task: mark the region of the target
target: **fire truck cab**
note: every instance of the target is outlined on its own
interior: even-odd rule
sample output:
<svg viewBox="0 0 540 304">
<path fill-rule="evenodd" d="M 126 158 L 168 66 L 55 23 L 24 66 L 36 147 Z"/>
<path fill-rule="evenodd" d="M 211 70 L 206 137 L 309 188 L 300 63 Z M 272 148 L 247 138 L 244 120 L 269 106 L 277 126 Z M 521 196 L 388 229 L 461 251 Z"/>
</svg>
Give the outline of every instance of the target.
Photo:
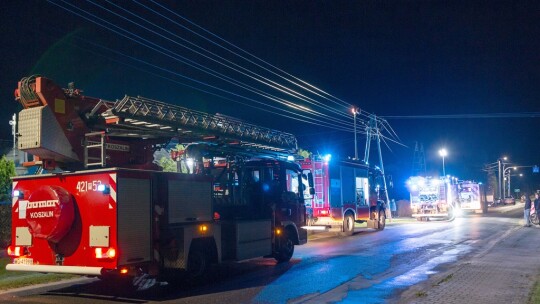
<svg viewBox="0 0 540 304">
<path fill-rule="evenodd" d="M 459 201 L 457 189 L 457 183 L 452 179 L 445 177 L 437 178 L 418 176 L 413 176 L 406 182 L 410 193 L 410 199 L 412 214 L 418 221 L 426 221 L 432 218 L 436 218 L 449 220 L 453 220 L 459 212 Z"/>
</svg>

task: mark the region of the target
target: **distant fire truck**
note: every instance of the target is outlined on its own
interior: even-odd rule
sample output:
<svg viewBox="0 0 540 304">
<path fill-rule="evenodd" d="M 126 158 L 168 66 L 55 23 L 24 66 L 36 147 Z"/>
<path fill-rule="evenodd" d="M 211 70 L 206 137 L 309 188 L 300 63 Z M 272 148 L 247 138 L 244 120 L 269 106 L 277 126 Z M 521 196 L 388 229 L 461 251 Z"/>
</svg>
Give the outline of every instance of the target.
<svg viewBox="0 0 540 304">
<path fill-rule="evenodd" d="M 159 276 L 179 271 L 199 275 L 205 272 L 209 264 L 224 261 L 235 261 L 264 256 L 275 258 L 278 262 L 288 261 L 293 256 L 294 246 L 307 242 L 307 232 L 299 227 L 306 226 L 303 192 L 314 192 L 305 188 L 300 165 L 286 159 L 298 149 L 294 135 L 249 124 L 227 117 L 203 113 L 145 98 L 127 96 L 114 102 L 85 96 L 71 85 L 64 90 L 45 77 L 29 77 L 20 81 L 15 96 L 24 108 L 18 115 L 18 148 L 35 156 L 31 165 L 39 165 L 46 174 L 13 177 L 12 228 L 12 242 L 7 251 L 13 262 L 6 266 L 6 270 L 51 273 L 66 273 L 104 277 L 129 276 Z M 192 143 L 181 160 L 190 164 L 188 173 L 161 173 L 153 162 L 153 151 L 169 142 L 173 137 L 184 143 Z"/>
<path fill-rule="evenodd" d="M 307 201 L 308 219 L 307 230 L 328 230 L 337 228 L 341 231 L 349 233 L 353 232 L 355 223 L 367 222 L 368 227 L 380 230 L 384 229 L 386 218 L 386 197 L 383 193 L 384 189 L 380 171 L 372 168 L 360 161 L 346 160 L 333 160 L 330 156 L 309 158 L 299 162 L 305 176 L 313 175 L 315 194 L 306 193 L 311 199 Z"/>
<path fill-rule="evenodd" d="M 407 184 L 410 194 L 410 200 L 412 215 L 420 221 L 432 218 L 440 218 L 453 220 L 456 214 L 459 210 L 457 191 L 457 185 L 452 178 L 434 178 L 428 177 L 417 176 L 409 178 Z"/>
<path fill-rule="evenodd" d="M 478 212 L 482 211 L 484 200 L 481 194 L 482 185 L 479 183 L 471 181 L 463 181 L 458 184 L 459 199 L 460 207 L 463 211 L 471 211 Z"/>
</svg>

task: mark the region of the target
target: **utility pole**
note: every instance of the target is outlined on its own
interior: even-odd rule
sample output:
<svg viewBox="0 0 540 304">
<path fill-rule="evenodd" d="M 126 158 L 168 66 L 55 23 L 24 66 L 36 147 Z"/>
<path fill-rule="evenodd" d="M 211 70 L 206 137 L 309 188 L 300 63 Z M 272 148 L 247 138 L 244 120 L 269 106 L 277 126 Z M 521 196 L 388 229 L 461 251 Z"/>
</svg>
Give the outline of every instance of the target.
<svg viewBox="0 0 540 304">
<path fill-rule="evenodd" d="M 500 158 L 498 160 L 498 195 L 499 201 L 502 197 L 502 162 Z"/>
<path fill-rule="evenodd" d="M 354 146 L 355 156 L 355 160 L 358 160 L 357 135 L 356 120 L 356 116 L 359 112 L 357 108 L 355 107 L 352 108 L 352 109 L 354 125 Z"/>
<path fill-rule="evenodd" d="M 369 159 L 371 139 L 373 130 L 377 127 L 376 119 L 376 115 L 370 115 L 370 120 L 367 126 L 366 127 L 366 142 L 364 158 L 364 163 L 367 164 L 369 163 Z"/>
<path fill-rule="evenodd" d="M 17 146 L 16 141 L 17 136 L 16 135 L 16 124 L 17 126 L 16 118 L 16 114 L 13 114 L 12 118 L 13 119 L 9 121 L 9 123 L 12 127 L 13 145 L 12 154 L 13 152 L 13 162 L 15 162 L 16 156 L 16 150 Z"/>
</svg>

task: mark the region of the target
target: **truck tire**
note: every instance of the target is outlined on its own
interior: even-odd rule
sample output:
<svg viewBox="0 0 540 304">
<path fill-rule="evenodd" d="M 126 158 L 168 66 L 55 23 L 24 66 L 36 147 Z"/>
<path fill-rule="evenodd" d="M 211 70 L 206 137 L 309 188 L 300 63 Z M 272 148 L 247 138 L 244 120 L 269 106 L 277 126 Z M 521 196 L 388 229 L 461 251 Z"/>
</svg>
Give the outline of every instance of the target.
<svg viewBox="0 0 540 304">
<path fill-rule="evenodd" d="M 342 232 L 346 233 L 347 234 L 352 234 L 354 231 L 355 222 L 352 213 L 348 212 L 345 216 L 343 221 Z"/>
<path fill-rule="evenodd" d="M 284 228 L 283 235 L 277 239 L 277 243 L 276 250 L 274 254 L 274 257 L 278 263 L 287 262 L 292 258 L 294 251 L 294 243 L 289 231 L 285 229 Z"/>
<path fill-rule="evenodd" d="M 210 262 L 208 256 L 205 252 L 201 246 L 196 246 L 191 248 L 189 253 L 187 267 L 187 271 L 189 276 L 193 278 L 199 278 L 204 277 L 208 270 Z"/>
<path fill-rule="evenodd" d="M 378 214 L 378 220 L 379 224 L 378 227 L 380 228 L 376 229 L 381 231 L 384 230 L 386 221 L 386 213 L 384 209 L 379 209 Z"/>
</svg>

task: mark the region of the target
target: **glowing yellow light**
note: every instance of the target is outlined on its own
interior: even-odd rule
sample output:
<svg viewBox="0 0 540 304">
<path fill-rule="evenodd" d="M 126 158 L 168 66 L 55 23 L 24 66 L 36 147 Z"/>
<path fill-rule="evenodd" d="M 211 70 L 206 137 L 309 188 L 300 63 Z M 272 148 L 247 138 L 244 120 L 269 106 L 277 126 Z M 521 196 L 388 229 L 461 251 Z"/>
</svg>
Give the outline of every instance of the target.
<svg viewBox="0 0 540 304">
<path fill-rule="evenodd" d="M 99 259 L 103 257 L 102 248 L 95 248 L 95 254 L 96 258 L 98 258 Z"/>
<path fill-rule="evenodd" d="M 200 225 L 199 227 L 199 231 L 204 233 L 205 232 L 208 230 L 208 226 L 206 225 Z"/>
<path fill-rule="evenodd" d="M 95 257 L 98 259 L 105 259 L 109 258 L 111 259 L 115 257 L 116 255 L 116 251 L 115 249 L 111 247 L 112 248 L 107 248 L 107 249 L 104 253 L 104 248 L 95 248 Z"/>
<path fill-rule="evenodd" d="M 116 255 L 116 250 L 114 248 L 110 248 L 107 252 L 108 257 L 110 258 L 114 258 Z"/>
<path fill-rule="evenodd" d="M 276 229 L 275 233 L 276 231 L 276 235 L 280 235 L 281 233 L 281 229 L 277 228 L 279 229 Z"/>
<path fill-rule="evenodd" d="M 121 274 L 127 274 L 128 273 L 128 269 L 126 268 L 122 268 L 120 271 Z"/>
<path fill-rule="evenodd" d="M 9 246 L 7 250 L 8 255 L 11 256 L 18 257 L 22 255 L 22 248 L 18 246 Z"/>
</svg>

